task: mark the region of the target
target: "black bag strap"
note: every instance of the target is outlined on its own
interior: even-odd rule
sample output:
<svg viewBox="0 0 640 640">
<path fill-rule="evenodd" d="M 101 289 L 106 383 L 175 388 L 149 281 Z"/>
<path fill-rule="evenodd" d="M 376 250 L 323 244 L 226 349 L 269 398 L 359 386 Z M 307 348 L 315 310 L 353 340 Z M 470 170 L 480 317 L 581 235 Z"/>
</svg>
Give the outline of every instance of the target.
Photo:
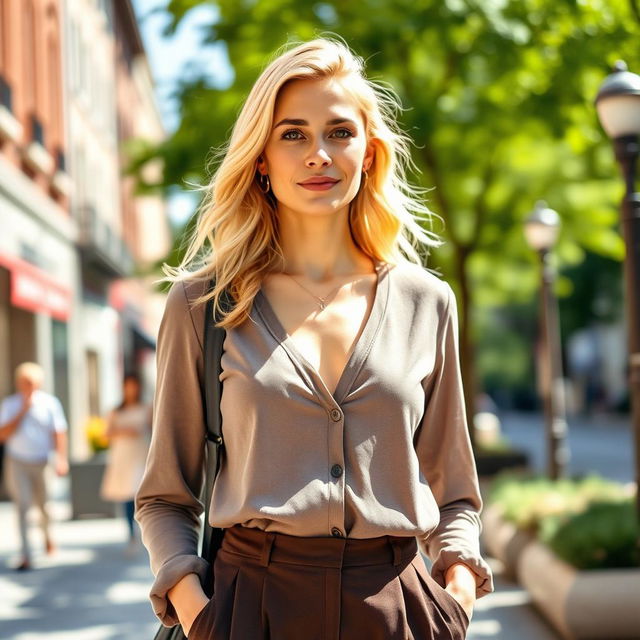
<svg viewBox="0 0 640 640">
<path fill-rule="evenodd" d="M 213 316 L 213 299 L 207 301 L 204 320 L 204 363 L 203 361 L 204 377 L 202 394 L 205 407 L 206 433 L 206 454 L 205 481 L 201 497 L 204 501 L 205 511 L 201 551 L 200 555 L 212 563 L 223 538 L 224 529 L 209 527 L 209 512 L 214 482 L 219 469 L 221 449 L 224 445 L 222 437 L 222 418 L 220 410 L 220 403 L 222 384 L 219 379 L 221 371 L 221 359 L 226 330 L 215 327 Z M 161 624 L 153 640 L 187 640 L 179 623 L 169 628 Z M 214 589 L 213 580 L 213 567 L 211 567 L 203 588 L 208 597 L 212 597 Z M 232 300 L 225 290 L 220 298 L 222 307 L 226 313 L 233 307 Z M 220 320 L 217 313 L 215 321 Z M 211 287 L 215 284 L 212 280 Z"/>
<path fill-rule="evenodd" d="M 213 297 L 207 301 L 204 319 L 204 393 L 206 428 L 206 465 L 204 495 L 205 509 L 201 556 L 211 562 L 222 541 L 225 529 L 209 526 L 209 514 L 213 487 L 220 465 L 220 459 L 224 443 L 222 432 L 222 417 L 220 407 L 222 384 L 220 380 L 221 366 L 221 359 L 226 331 L 214 325 L 220 318 L 218 313 L 213 321 Z M 233 301 L 227 291 L 223 290 L 220 299 L 220 305 L 225 313 L 233 309 Z M 209 571 L 207 583 L 202 587 L 210 598 L 213 594 L 213 571 Z M 211 287 L 215 284 L 212 280 Z"/>
</svg>

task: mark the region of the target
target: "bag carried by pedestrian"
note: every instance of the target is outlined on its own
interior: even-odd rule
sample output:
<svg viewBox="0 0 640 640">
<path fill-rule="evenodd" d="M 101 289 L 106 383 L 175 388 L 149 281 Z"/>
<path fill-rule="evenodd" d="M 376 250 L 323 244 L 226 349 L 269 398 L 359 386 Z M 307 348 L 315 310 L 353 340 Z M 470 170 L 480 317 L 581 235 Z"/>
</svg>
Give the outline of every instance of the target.
<svg viewBox="0 0 640 640">
<path fill-rule="evenodd" d="M 213 299 L 207 301 L 204 324 L 204 381 L 202 393 L 205 404 L 206 432 L 204 435 L 206 440 L 206 474 L 201 497 L 205 507 L 204 521 L 200 556 L 213 565 L 217 551 L 220 548 L 225 529 L 209 526 L 209 511 L 214 482 L 220 465 L 221 450 L 224 445 L 222 434 L 222 418 L 220 410 L 220 399 L 223 385 L 220 379 L 223 344 L 226 333 L 224 329 L 214 325 L 221 319 L 216 312 L 215 323 L 212 319 Z M 161 625 L 153 640 L 187 640 L 179 623 L 171 627 Z M 211 598 L 214 590 L 213 579 L 213 571 L 209 571 L 206 582 L 203 587 L 207 597 Z M 225 289 L 220 298 L 220 304 L 225 313 L 232 309 L 231 298 Z"/>
</svg>

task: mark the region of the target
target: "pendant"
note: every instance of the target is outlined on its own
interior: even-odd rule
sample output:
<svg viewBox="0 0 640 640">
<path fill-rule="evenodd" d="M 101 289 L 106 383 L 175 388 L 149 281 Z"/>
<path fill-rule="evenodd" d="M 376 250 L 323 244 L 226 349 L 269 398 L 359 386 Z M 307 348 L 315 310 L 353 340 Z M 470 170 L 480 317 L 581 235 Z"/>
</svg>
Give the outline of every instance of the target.
<svg viewBox="0 0 640 640">
<path fill-rule="evenodd" d="M 320 304 L 320 309 L 323 310 L 324 310 L 326 305 L 325 304 L 324 302 L 322 302 L 318 303 Z"/>
</svg>

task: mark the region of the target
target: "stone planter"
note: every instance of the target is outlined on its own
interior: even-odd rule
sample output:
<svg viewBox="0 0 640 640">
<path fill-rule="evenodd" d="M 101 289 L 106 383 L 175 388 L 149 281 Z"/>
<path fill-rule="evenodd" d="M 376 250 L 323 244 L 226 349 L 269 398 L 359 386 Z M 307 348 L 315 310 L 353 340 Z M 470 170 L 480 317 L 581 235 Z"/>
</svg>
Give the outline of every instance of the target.
<svg viewBox="0 0 640 640">
<path fill-rule="evenodd" d="M 565 640 L 638 640 L 640 636 L 640 568 L 579 571 L 559 558 L 545 545 L 537 541 L 534 537 L 519 531 L 510 523 L 503 520 L 495 506 L 490 506 L 483 515 L 483 541 L 489 553 L 504 562 L 506 566 L 530 595 L 535 605 Z"/>
<path fill-rule="evenodd" d="M 70 464 L 71 491 L 72 519 L 88 517 L 115 517 L 118 513 L 118 507 L 116 503 L 103 501 L 100 495 L 100 487 L 106 464 L 106 458 L 104 454 L 97 454 L 88 461 Z"/>
<path fill-rule="evenodd" d="M 532 536 L 518 529 L 515 525 L 501 517 L 499 508 L 494 505 L 490 505 L 483 510 L 482 518 L 483 522 L 483 540 L 488 553 L 502 562 L 504 568 L 504 572 L 507 577 L 513 580 L 517 580 L 517 574 L 518 560 L 524 547 L 532 542 Z"/>
</svg>

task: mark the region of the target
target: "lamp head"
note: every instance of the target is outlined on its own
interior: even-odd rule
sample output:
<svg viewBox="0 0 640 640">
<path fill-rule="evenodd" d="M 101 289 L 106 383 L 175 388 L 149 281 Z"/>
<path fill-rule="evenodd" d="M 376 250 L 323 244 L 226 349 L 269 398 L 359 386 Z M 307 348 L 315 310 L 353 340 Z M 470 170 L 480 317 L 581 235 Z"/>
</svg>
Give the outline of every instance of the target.
<svg viewBox="0 0 640 640">
<path fill-rule="evenodd" d="M 628 71 L 626 63 L 620 60 L 615 63 L 612 73 L 605 78 L 594 101 L 602 127 L 610 138 L 615 139 L 623 136 L 640 134 L 640 75 Z"/>
<path fill-rule="evenodd" d="M 560 217 L 556 211 L 548 207 L 544 200 L 539 200 L 536 204 L 534 209 L 525 221 L 524 230 L 526 240 L 530 247 L 537 251 L 549 251 L 555 244 L 558 236 L 560 225 Z"/>
</svg>

